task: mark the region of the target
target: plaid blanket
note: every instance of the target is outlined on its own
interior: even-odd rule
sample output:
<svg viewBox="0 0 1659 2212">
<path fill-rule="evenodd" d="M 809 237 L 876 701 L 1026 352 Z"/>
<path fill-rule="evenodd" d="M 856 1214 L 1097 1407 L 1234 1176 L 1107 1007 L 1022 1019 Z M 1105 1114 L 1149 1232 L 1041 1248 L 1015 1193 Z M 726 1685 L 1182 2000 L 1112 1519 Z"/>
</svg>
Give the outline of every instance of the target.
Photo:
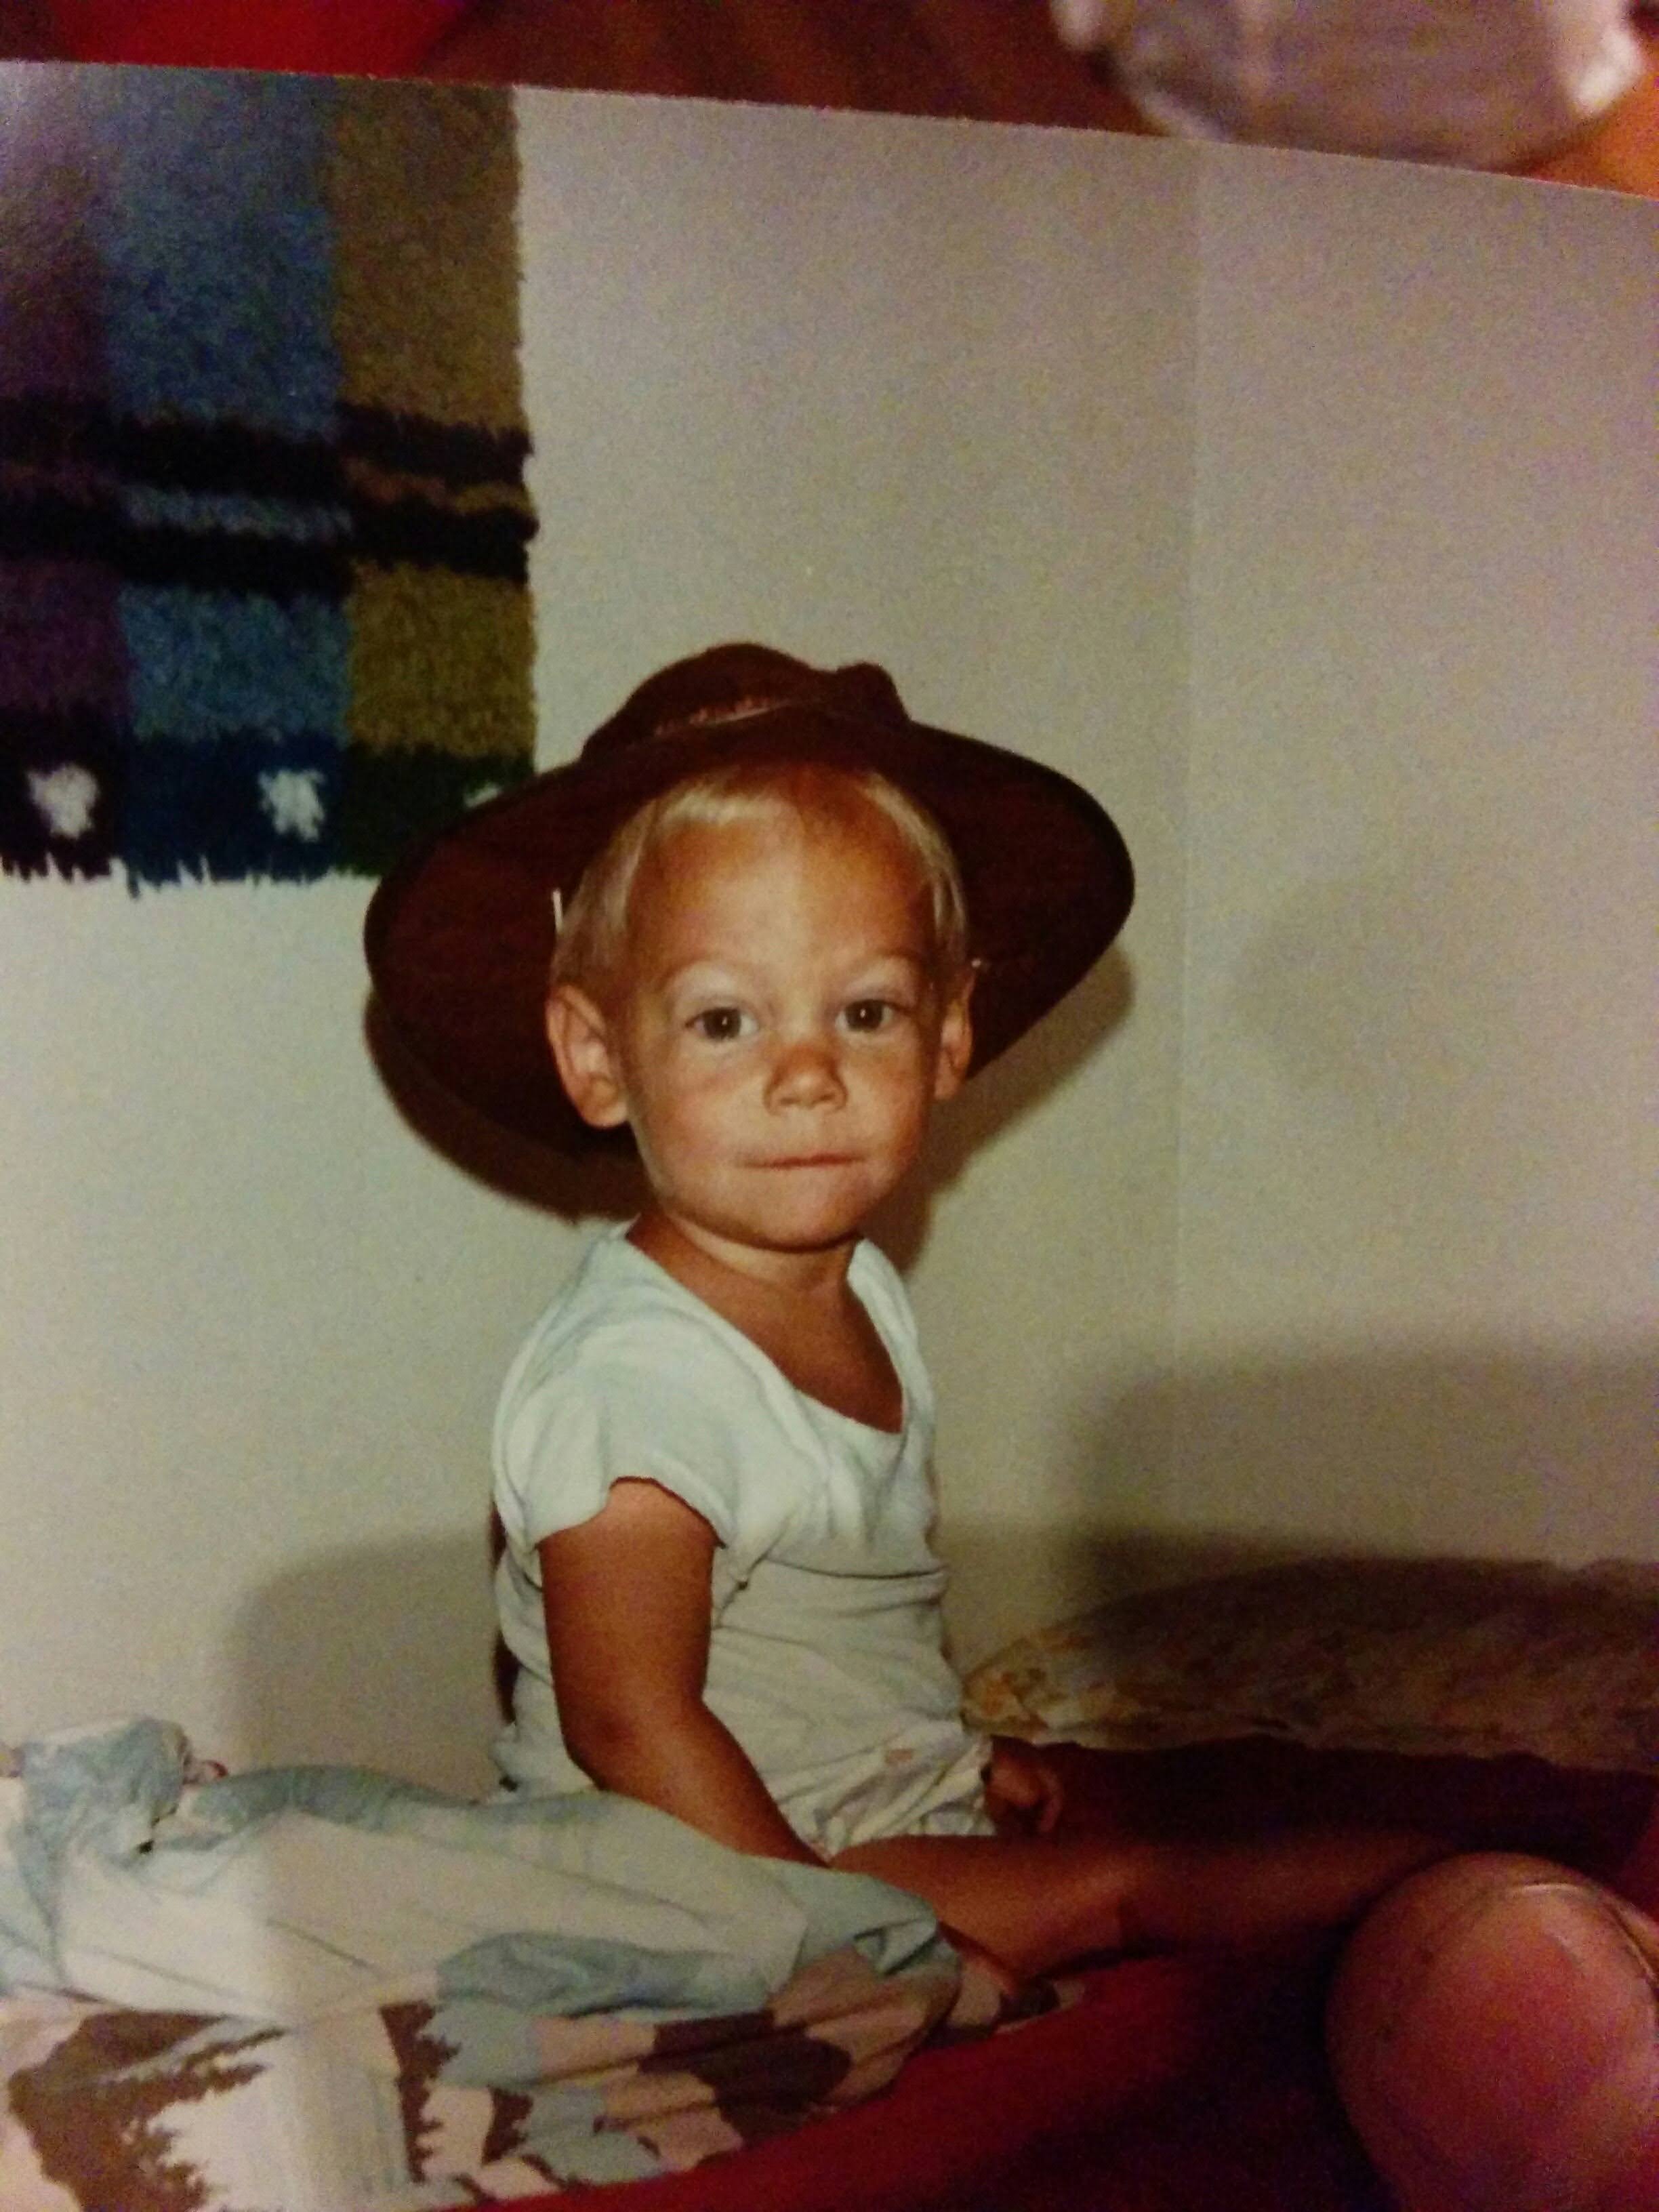
<svg viewBox="0 0 1659 2212">
<path fill-rule="evenodd" d="M 307 879 L 332 870 L 374 874 L 416 834 L 530 769 L 533 746 L 526 433 L 520 396 L 515 145 L 511 95 L 502 91 L 190 71 L 20 67 L 0 76 L 0 861 L 9 873 L 90 877 L 123 869 L 134 885 L 189 878 Z"/>
</svg>

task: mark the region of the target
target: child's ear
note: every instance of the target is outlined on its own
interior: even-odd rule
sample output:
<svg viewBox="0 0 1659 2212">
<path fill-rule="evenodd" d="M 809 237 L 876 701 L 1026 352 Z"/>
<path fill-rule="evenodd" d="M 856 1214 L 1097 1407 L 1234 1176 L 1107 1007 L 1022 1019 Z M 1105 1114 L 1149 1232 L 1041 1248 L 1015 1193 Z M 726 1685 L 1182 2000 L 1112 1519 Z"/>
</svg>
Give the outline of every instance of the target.
<svg viewBox="0 0 1659 2212">
<path fill-rule="evenodd" d="M 950 992 L 942 1019 L 933 1093 L 936 1101 L 950 1098 L 960 1089 L 966 1078 L 972 1054 L 973 1036 L 969 1004 L 975 971 L 966 965 Z"/>
<path fill-rule="evenodd" d="M 596 1127 L 614 1127 L 627 1121 L 627 1103 L 612 1046 L 609 1024 L 599 1006 L 588 994 L 572 984 L 559 984 L 550 995 L 545 1010 L 546 1033 L 560 1079 L 574 1106 L 585 1121 Z"/>
</svg>

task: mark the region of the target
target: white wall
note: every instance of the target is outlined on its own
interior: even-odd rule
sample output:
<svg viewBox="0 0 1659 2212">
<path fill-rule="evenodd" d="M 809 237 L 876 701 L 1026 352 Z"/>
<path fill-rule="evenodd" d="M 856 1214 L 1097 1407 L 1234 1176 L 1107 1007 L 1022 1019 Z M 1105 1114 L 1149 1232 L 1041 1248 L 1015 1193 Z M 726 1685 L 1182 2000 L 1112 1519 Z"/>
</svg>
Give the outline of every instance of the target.
<svg viewBox="0 0 1659 2212">
<path fill-rule="evenodd" d="M 963 1654 L 1211 1540 L 1648 1552 L 1648 1492 L 1628 1437 L 1630 1359 L 1651 1347 L 1629 1116 L 1645 1012 L 1633 565 L 1653 500 L 1630 429 L 1646 317 L 1637 261 L 1647 211 L 1472 179 L 1041 132 L 534 94 L 522 98 L 527 388 L 537 434 L 538 689 L 548 758 L 560 757 L 651 666 L 723 635 L 755 635 L 816 658 L 880 657 L 919 714 L 1023 747 L 1082 776 L 1123 822 L 1143 884 L 1121 952 L 946 1118 L 926 1192 L 886 1224 L 913 1277 L 945 1403 L 940 1458 Z M 0 881 L 0 1736 L 135 1707 L 173 1714 L 222 1757 L 360 1757 L 462 1787 L 484 1778 L 490 1624 L 483 1559 L 488 1413 L 507 1357 L 617 1188 L 487 1146 L 400 1076 L 393 1100 L 364 1044 L 360 885 L 125 891 Z M 1577 1482 L 1552 1488 L 1539 1437 Z"/>
<path fill-rule="evenodd" d="M 442 1780 L 483 1777 L 491 1626 L 482 1582 L 489 1381 L 539 1291 L 539 1224 L 428 1153 L 403 1124 L 377 1083 L 362 1040 L 362 886 L 337 881 L 308 889 L 228 886 L 131 896 L 117 885 L 0 884 L 0 1169 L 5 1330 L 0 1346 L 0 1480 L 7 1538 L 0 1559 L 0 1732 L 11 1735 L 115 1711 L 154 1711 L 185 1720 L 206 1750 L 408 1761 Z"/>
<path fill-rule="evenodd" d="M 1185 1047 L 1176 1457 L 1162 1504 L 1181 1526 L 1347 1544 L 1557 1557 L 1650 1556 L 1656 1548 L 1653 1061 L 1656 920 L 1652 535 L 1659 483 L 1651 410 L 1655 214 L 1644 204 L 1429 171 L 1216 150 L 1205 160 Z"/>
</svg>

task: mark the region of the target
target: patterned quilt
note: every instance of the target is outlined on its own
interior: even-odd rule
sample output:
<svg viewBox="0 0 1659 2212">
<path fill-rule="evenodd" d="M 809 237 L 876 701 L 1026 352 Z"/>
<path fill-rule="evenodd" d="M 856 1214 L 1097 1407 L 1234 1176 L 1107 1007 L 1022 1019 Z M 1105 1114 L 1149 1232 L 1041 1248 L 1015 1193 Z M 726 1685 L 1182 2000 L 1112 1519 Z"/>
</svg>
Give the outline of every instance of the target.
<svg viewBox="0 0 1659 2212">
<path fill-rule="evenodd" d="M 0 2204 L 13 2212 L 380 2212 L 495 2201 L 681 2169 L 868 2095 L 935 2029 L 991 2026 L 995 1996 L 965 1974 L 919 1900 L 865 1878 L 737 1856 L 648 1808 L 601 1795 L 566 1802 L 466 1804 L 356 1770 L 292 1767 L 196 1782 L 180 1731 L 144 1720 L 27 1745 L 0 1785 Z"/>
</svg>

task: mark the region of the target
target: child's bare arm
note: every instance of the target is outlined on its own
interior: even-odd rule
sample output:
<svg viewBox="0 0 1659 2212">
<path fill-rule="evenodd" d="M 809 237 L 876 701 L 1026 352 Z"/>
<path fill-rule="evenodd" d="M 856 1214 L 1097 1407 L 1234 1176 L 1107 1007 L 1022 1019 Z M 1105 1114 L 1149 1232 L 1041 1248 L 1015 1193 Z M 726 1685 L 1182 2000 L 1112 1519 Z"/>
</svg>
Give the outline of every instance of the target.
<svg viewBox="0 0 1659 2212">
<path fill-rule="evenodd" d="M 601 1513 L 585 1523 L 548 1537 L 538 1546 L 550 1655 L 562 1729 L 569 1753 L 599 1786 L 643 1800 L 741 1851 L 814 1863 L 817 1859 L 783 1820 L 744 1752 L 703 1701 L 711 1620 L 711 1570 L 716 1539 L 706 1521 L 683 1501 L 648 1480 L 617 1482 Z"/>
</svg>

